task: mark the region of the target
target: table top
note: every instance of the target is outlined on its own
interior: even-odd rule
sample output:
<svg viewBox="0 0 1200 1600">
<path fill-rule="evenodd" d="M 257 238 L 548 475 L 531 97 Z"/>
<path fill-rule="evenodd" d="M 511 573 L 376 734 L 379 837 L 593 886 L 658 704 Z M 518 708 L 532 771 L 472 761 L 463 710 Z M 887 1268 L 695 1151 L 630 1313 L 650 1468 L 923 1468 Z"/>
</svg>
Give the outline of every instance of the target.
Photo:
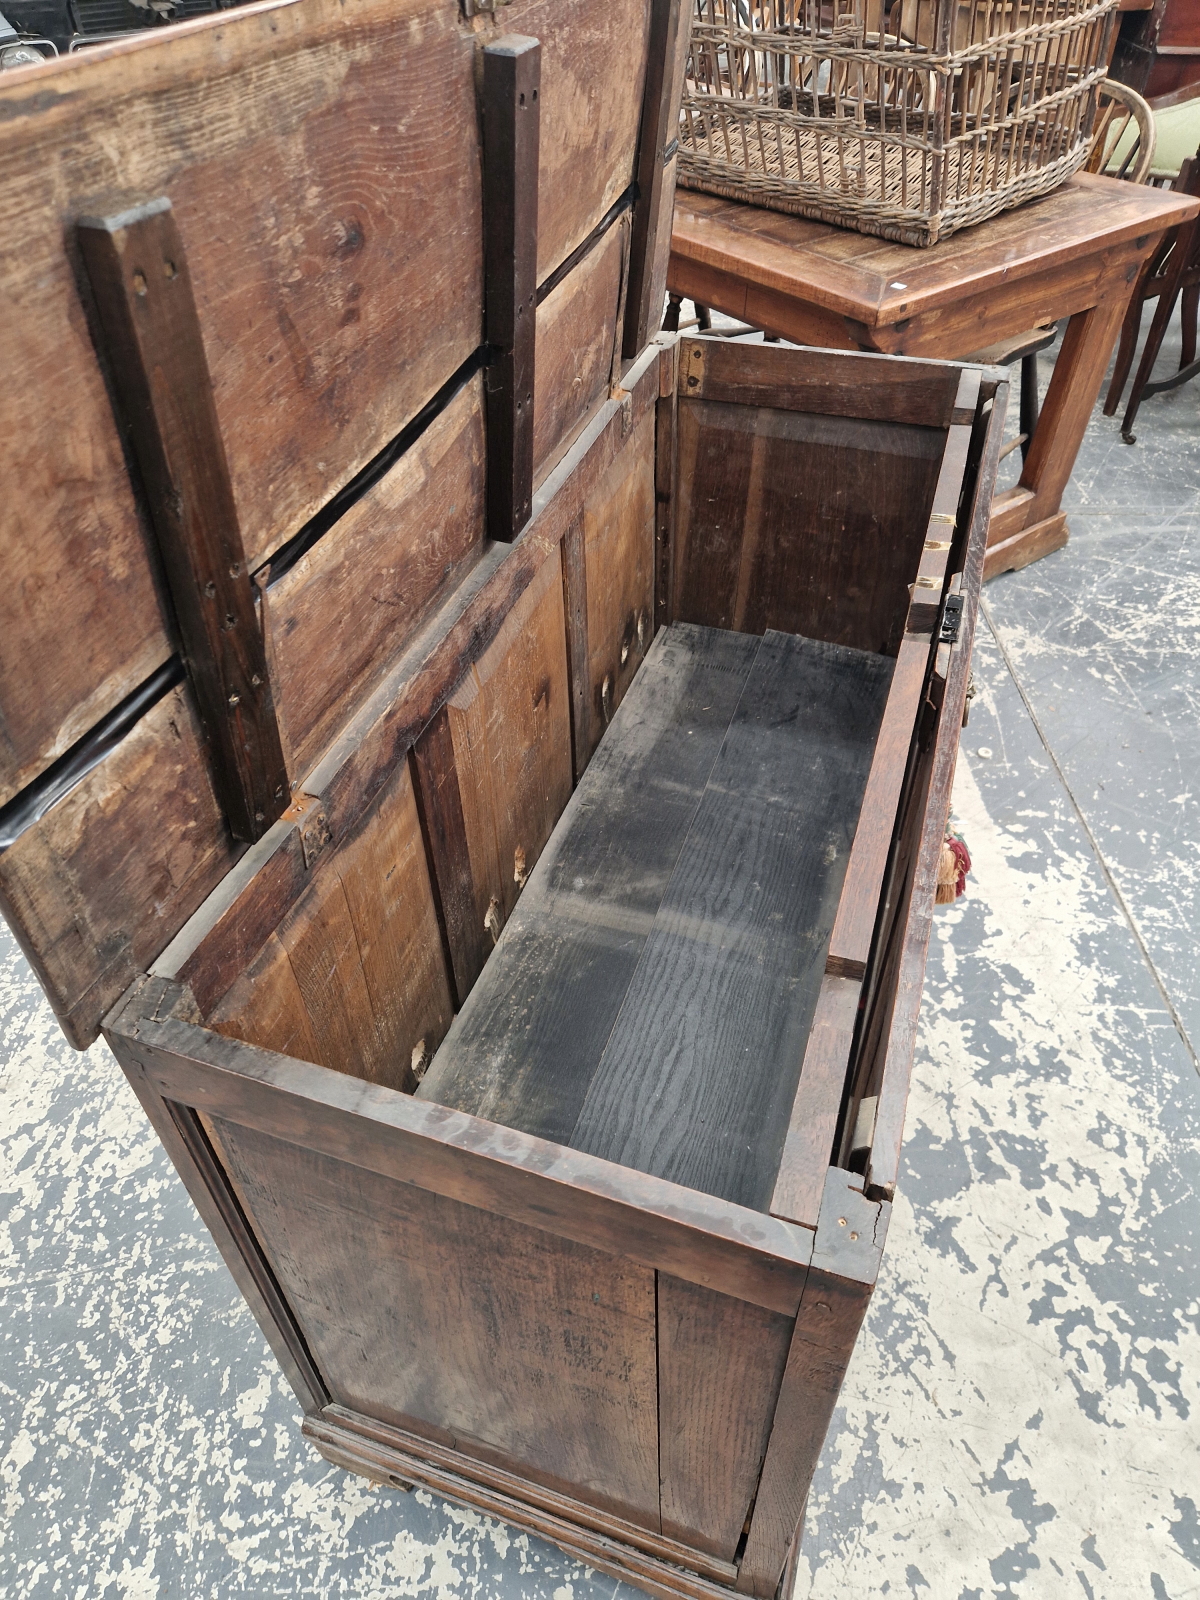
<svg viewBox="0 0 1200 1600">
<path fill-rule="evenodd" d="M 958 233 L 932 247 L 918 248 L 681 188 L 676 194 L 671 253 L 810 304 L 818 305 L 872 327 L 887 326 L 974 294 L 1044 273 L 1061 264 L 1142 235 L 1156 233 L 1200 213 L 1200 201 L 1185 195 L 1082 172 L 1050 195 Z"/>
</svg>

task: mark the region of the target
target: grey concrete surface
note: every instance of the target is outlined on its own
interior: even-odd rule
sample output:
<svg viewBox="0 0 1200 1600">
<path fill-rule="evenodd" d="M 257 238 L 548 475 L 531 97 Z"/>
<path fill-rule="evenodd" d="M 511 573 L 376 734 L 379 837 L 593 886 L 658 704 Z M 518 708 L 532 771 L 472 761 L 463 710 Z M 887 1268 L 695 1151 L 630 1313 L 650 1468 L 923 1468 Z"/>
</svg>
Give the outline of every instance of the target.
<svg viewBox="0 0 1200 1600">
<path fill-rule="evenodd" d="M 1064 551 L 988 587 L 975 669 L 979 687 L 956 783 L 955 812 L 976 859 L 968 897 L 939 914 L 930 959 L 901 1190 L 879 1287 L 814 1484 L 796 1592 L 799 1600 L 1059 1600 L 1193 1600 L 1200 1595 L 1200 1280 L 1196 1241 L 1199 1150 L 1200 735 L 1197 724 L 1200 605 L 1200 383 L 1146 403 L 1132 448 L 1097 414 L 1069 492 L 1073 539 Z M 630 1591 L 509 1528 L 426 1495 L 377 1490 L 323 1463 L 301 1440 L 292 1395 L 105 1047 L 78 1056 L 65 1045 L 21 955 L 0 929 L 0 1594 L 13 1600 L 222 1600 L 223 1596 L 528 1597 L 532 1600 L 635 1600 Z"/>
</svg>

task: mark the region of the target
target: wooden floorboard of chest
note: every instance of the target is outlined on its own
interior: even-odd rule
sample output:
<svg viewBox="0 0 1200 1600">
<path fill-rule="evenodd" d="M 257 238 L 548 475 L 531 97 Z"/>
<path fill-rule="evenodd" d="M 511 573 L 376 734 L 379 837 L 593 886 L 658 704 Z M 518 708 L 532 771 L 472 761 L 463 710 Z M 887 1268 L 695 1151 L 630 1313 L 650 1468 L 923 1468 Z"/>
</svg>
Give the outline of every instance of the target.
<svg viewBox="0 0 1200 1600">
<path fill-rule="evenodd" d="M 743 635 L 681 627 L 655 642 L 652 672 L 634 687 L 600 746 L 488 964 L 486 980 L 472 991 L 419 1090 L 421 1098 L 462 1109 L 561 1143 L 569 1138 L 690 826 L 760 641 Z"/>
</svg>

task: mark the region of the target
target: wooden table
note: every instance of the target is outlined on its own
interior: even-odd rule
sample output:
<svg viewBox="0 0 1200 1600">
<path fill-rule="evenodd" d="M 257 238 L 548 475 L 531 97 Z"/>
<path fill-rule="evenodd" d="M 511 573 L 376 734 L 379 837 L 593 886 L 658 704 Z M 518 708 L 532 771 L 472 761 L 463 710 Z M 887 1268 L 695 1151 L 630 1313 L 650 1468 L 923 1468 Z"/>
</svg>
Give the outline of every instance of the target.
<svg viewBox="0 0 1200 1600">
<path fill-rule="evenodd" d="M 1082 173 L 1053 194 L 923 250 L 683 189 L 677 191 L 668 282 L 670 290 L 796 343 L 957 360 L 1034 327 L 1071 317 L 1018 485 L 996 495 L 990 524 L 986 576 L 1022 566 L 1066 544 L 1069 531 L 1060 504 L 1140 267 L 1165 229 L 1197 214 L 1200 204 L 1190 197 Z"/>
</svg>

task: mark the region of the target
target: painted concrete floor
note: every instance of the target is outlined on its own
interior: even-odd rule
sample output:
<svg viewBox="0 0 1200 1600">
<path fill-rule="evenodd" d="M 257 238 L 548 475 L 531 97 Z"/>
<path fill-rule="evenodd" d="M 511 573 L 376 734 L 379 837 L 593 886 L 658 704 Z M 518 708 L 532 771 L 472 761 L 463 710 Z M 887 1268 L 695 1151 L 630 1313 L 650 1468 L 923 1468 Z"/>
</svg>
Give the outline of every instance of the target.
<svg viewBox="0 0 1200 1600">
<path fill-rule="evenodd" d="M 1200 957 L 1200 385 L 1147 403 L 1134 449 L 1121 444 L 1115 423 L 1096 416 L 1069 492 L 1073 539 L 1064 551 L 988 587 L 975 668 L 978 685 L 954 801 L 976 861 L 968 898 L 939 915 L 930 960 L 903 1178 L 880 1283 L 813 1488 L 796 1600 L 1059 1600 L 1196 1600 L 1200 1595 L 1200 1271 L 1196 1246 L 1200 1170 Z M 0 1295 L 0 1596 L 83 1600 L 223 1600 L 224 1596 L 637 1599 L 549 1547 L 426 1495 L 375 1490 L 322 1462 L 301 1440 L 290 1392 L 105 1047 L 78 1056 L 67 1047 L 10 937 L 0 928 Z"/>
</svg>

